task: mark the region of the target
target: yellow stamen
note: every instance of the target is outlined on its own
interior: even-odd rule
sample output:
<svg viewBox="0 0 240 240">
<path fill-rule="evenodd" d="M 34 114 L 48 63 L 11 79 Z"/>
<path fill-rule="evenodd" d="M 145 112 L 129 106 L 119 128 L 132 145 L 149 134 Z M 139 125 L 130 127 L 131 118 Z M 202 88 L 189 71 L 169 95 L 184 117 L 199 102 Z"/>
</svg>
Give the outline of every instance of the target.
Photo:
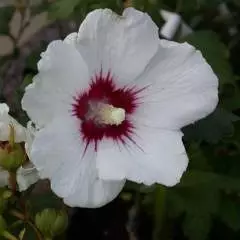
<svg viewBox="0 0 240 240">
<path fill-rule="evenodd" d="M 10 123 L 9 126 L 9 143 L 11 147 L 13 147 L 15 143 L 15 131 L 14 127 L 12 123 Z"/>
<path fill-rule="evenodd" d="M 121 108 L 117 108 L 111 105 L 107 104 L 103 104 L 100 109 L 98 114 L 99 116 L 99 121 L 102 123 L 112 125 L 120 125 L 125 119 L 125 110 Z"/>
</svg>

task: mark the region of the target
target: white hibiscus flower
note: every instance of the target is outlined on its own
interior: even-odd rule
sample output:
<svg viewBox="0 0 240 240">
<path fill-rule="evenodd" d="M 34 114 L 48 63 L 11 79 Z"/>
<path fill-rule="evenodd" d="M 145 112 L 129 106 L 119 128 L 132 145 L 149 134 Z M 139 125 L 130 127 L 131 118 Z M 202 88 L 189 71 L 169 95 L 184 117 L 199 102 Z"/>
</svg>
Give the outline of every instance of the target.
<svg viewBox="0 0 240 240">
<path fill-rule="evenodd" d="M 30 148 L 33 137 L 33 133 L 26 129 L 19 123 L 13 118 L 9 115 L 9 108 L 5 103 L 1 103 L 0 106 L 0 147 L 4 147 L 5 144 L 9 141 L 10 129 L 10 125 L 12 125 L 14 129 L 14 134 L 15 132 L 14 139 L 16 143 L 26 142 L 25 143 L 27 147 L 28 145 L 28 149 Z M 39 178 L 36 168 L 29 162 L 23 166 L 18 169 L 17 174 L 17 178 L 18 186 L 20 191 L 24 191 L 38 180 Z M 0 168 L 0 187 L 8 186 L 9 182 L 9 173 L 6 171 Z"/>
<path fill-rule="evenodd" d="M 71 34 L 63 41 L 55 41 L 50 44 L 38 64 L 39 73 L 34 79 L 32 84 L 27 88 L 22 101 L 23 107 L 34 122 L 42 128 L 36 135 L 30 156 L 43 178 L 50 178 L 51 186 L 55 193 L 64 198 L 65 203 L 71 206 L 97 207 L 105 204 L 113 199 L 121 190 L 126 179 L 148 185 L 156 183 L 172 186 L 178 183 L 188 164 L 188 158 L 182 140 L 182 127 L 206 116 L 214 110 L 218 101 L 218 80 L 211 68 L 199 52 L 187 43 L 181 44 L 159 39 L 157 27 L 148 15 L 132 8 L 127 8 L 120 17 L 108 9 L 95 10 L 88 15 L 81 25 L 78 33 Z"/>
</svg>

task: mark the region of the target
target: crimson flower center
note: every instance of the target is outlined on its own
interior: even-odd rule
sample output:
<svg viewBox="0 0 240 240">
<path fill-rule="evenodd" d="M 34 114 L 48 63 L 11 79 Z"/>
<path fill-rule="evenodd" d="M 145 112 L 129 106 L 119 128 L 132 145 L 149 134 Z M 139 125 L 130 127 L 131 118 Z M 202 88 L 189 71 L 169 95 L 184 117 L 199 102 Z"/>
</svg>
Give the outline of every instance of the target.
<svg viewBox="0 0 240 240">
<path fill-rule="evenodd" d="M 72 105 L 72 109 L 73 115 L 79 119 L 79 130 L 81 137 L 86 144 L 86 148 L 93 143 L 95 147 L 95 151 L 97 151 L 99 141 L 105 138 L 110 138 L 115 141 L 125 144 L 127 139 L 133 141 L 132 136 L 134 133 L 134 126 L 131 120 L 131 116 L 139 105 L 138 102 L 138 93 L 142 90 L 138 90 L 134 87 L 131 88 L 125 87 L 118 88 L 110 72 L 105 75 L 101 72 L 95 75 L 91 80 L 89 88 L 75 96 L 74 97 L 74 101 Z"/>
</svg>

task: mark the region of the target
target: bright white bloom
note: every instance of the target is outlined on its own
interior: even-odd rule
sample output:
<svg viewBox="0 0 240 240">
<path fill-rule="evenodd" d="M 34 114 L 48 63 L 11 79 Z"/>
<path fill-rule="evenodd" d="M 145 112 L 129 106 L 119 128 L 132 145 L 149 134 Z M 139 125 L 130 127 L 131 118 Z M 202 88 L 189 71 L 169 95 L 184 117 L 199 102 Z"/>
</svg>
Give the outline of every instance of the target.
<svg viewBox="0 0 240 240">
<path fill-rule="evenodd" d="M 168 39 L 172 39 L 175 35 L 178 30 L 179 32 L 179 37 L 182 38 L 192 33 L 193 32 L 191 28 L 184 22 L 179 14 L 165 10 L 160 10 L 160 13 L 163 19 L 165 20 L 165 24 L 161 27 L 160 32 L 161 36 L 162 36 Z"/>
<path fill-rule="evenodd" d="M 108 9 L 95 10 L 88 15 L 81 25 L 78 33 L 71 34 L 63 41 L 55 41 L 50 44 L 38 64 L 39 73 L 34 79 L 32 84 L 28 86 L 22 101 L 23 107 L 36 125 L 43 127 L 37 132 L 32 146 L 31 159 L 39 171 L 42 178 L 50 178 L 51 186 L 55 193 L 64 198 L 65 203 L 71 206 L 97 207 L 105 204 L 113 199 L 123 187 L 125 179 L 149 185 L 155 183 L 160 183 L 168 186 L 172 186 L 178 183 L 188 164 L 188 158 L 182 140 L 182 127 L 208 115 L 216 107 L 218 100 L 218 79 L 199 51 L 187 43 L 181 44 L 158 39 L 158 29 L 149 16 L 132 8 L 127 8 L 120 17 Z"/>
<path fill-rule="evenodd" d="M 14 128 L 15 134 L 15 142 L 25 142 L 25 145 L 29 147 L 25 149 L 29 149 L 33 140 L 33 135 L 32 128 L 28 130 L 26 129 L 7 113 L 9 113 L 9 108 L 5 103 L 1 103 L 0 106 L 0 146 L 1 148 L 1 143 L 3 144 L 9 140 L 10 130 L 10 126 L 9 128 L 10 123 Z M 17 180 L 19 188 L 20 191 L 24 191 L 39 179 L 39 177 L 36 168 L 30 163 L 28 163 L 22 167 L 18 169 L 17 174 Z M 8 180 L 9 176 L 8 172 L 0 168 L 0 187 L 2 187 L 7 186 L 9 182 Z M 28 150 L 27 153 L 29 152 Z"/>
</svg>

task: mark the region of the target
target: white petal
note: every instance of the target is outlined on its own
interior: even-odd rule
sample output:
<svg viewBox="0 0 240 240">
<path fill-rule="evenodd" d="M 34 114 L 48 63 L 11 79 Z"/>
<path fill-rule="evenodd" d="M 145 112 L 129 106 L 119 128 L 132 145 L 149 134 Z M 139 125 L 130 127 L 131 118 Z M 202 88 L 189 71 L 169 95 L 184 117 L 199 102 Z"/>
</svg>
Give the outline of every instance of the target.
<svg viewBox="0 0 240 240">
<path fill-rule="evenodd" d="M 39 127 L 35 125 L 32 121 L 30 121 L 27 123 L 26 136 L 25 149 L 28 156 L 30 159 L 30 153 L 32 145 L 35 135 L 40 129 Z"/>
<path fill-rule="evenodd" d="M 162 17 L 166 22 L 162 27 L 160 31 L 160 34 L 168 39 L 170 39 L 175 35 L 177 30 L 179 30 L 179 38 L 182 38 L 192 33 L 193 31 L 182 19 L 180 15 L 174 12 L 172 12 L 165 10 L 161 9 L 163 10 L 160 10 L 160 13 Z M 179 27 L 180 25 L 180 29 L 178 29 Z"/>
<path fill-rule="evenodd" d="M 9 173 L 7 171 L 0 169 L 0 187 L 4 187 L 8 185 Z"/>
<path fill-rule="evenodd" d="M 64 41 L 65 43 L 75 45 L 76 43 L 77 38 L 78 34 L 79 33 L 75 32 L 70 34 L 64 39 Z"/>
<path fill-rule="evenodd" d="M 168 186 L 172 186 L 178 183 L 184 171 L 187 169 L 188 159 L 182 140 L 182 133 L 179 131 L 172 131 L 162 130 L 144 127 L 138 127 L 136 130 L 138 136 L 133 136 L 134 143 L 129 141 L 126 145 L 110 144 L 106 140 L 100 145 L 97 157 L 97 166 L 100 178 L 107 180 L 115 180 L 128 179 L 132 181 L 149 185 L 155 183 L 159 183 Z"/>
<path fill-rule="evenodd" d="M 218 79 L 199 51 L 196 51 L 193 47 L 186 43 L 180 44 L 163 40 L 157 54 L 144 73 L 135 83 L 139 88 L 146 87 L 139 96 L 141 100 L 141 104 L 134 115 L 135 119 L 142 122 L 142 124 L 150 126 L 171 129 L 177 129 L 194 122 L 197 120 L 205 117 L 214 110 L 218 102 Z"/>
<path fill-rule="evenodd" d="M 7 113 L 9 113 L 9 109 L 7 105 L 4 103 L 2 104 L 0 104 L 0 141 L 7 141 L 9 140 L 10 128 L 10 124 L 14 127 L 15 135 L 15 142 L 22 142 L 26 140 L 26 132 L 24 127 L 20 124 L 13 118 Z"/>
<path fill-rule="evenodd" d="M 17 172 L 17 181 L 19 189 L 19 191 L 24 191 L 28 189 L 31 185 L 35 183 L 39 180 L 39 176 L 37 171 L 35 167 L 30 163 L 29 162 L 26 166 L 22 167 L 19 168 Z"/>
<path fill-rule="evenodd" d="M 158 34 L 158 28 L 148 15 L 132 8 L 126 8 L 121 17 L 108 9 L 98 9 L 88 14 L 80 27 L 78 37 L 78 49 L 87 61 L 92 74 L 99 71 L 102 69 L 104 73 L 109 71 L 120 81 L 124 84 L 133 80 L 142 72 L 149 61 L 157 51 L 159 39 Z"/>
<path fill-rule="evenodd" d="M 88 85 L 90 80 L 87 67 L 84 61 L 79 53 L 73 45 L 59 41 L 55 41 L 48 45 L 47 51 L 42 54 L 42 59 L 38 62 L 39 74 L 34 79 L 32 84 L 27 87 L 22 102 L 23 109 L 26 110 L 31 119 L 40 126 L 42 126 L 53 118 L 53 116 L 71 111 L 71 105 L 73 101 L 73 97 L 75 97 L 77 93 L 81 93 Z"/>
<path fill-rule="evenodd" d="M 182 21 L 181 16 L 175 13 L 170 12 L 165 10 L 161 10 L 160 13 L 161 14 L 163 18 L 166 22 L 161 28 L 160 33 L 160 35 L 168 39 L 172 39 L 176 33 Z"/>
<path fill-rule="evenodd" d="M 7 104 L 3 103 L 1 103 L 0 106 L 0 115 L 1 119 L 6 118 L 7 117 L 9 112 L 9 108 Z"/>
<path fill-rule="evenodd" d="M 59 196 L 63 198 L 65 202 L 71 206 L 88 207 L 99 207 L 114 199 L 123 187 L 124 182 L 106 182 L 99 179 L 97 175 L 96 164 L 96 154 L 93 147 L 90 145 L 84 155 L 85 147 L 85 143 L 82 142 L 80 132 L 79 134 L 80 121 L 71 116 L 54 119 L 53 123 L 48 124 L 45 128 L 40 130 L 36 135 L 32 146 L 31 159 L 37 168 L 41 177 L 44 178 L 49 178 L 51 181 L 51 186 L 54 192 Z"/>
</svg>

